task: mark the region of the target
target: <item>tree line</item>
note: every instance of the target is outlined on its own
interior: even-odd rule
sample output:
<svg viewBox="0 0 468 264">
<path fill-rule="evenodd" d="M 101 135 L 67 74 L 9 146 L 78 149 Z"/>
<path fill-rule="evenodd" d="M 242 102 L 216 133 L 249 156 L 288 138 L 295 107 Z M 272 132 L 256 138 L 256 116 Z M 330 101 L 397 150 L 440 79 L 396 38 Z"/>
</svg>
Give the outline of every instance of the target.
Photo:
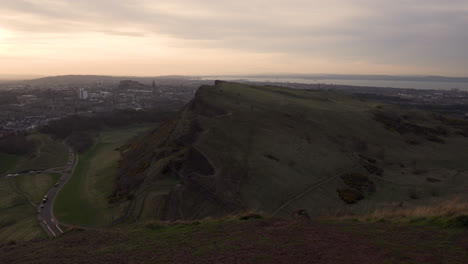
<svg viewBox="0 0 468 264">
<path fill-rule="evenodd" d="M 172 111 L 163 111 L 159 109 L 152 109 L 141 111 L 128 109 L 126 110 L 122 110 L 114 111 L 110 113 L 106 113 L 89 116 L 72 115 L 61 119 L 52 121 L 47 125 L 40 128 L 40 132 L 52 135 L 55 139 L 65 140 L 78 152 L 83 152 L 90 148 L 94 143 L 92 133 L 103 129 L 104 128 L 116 128 L 141 123 L 152 123 L 166 121 L 173 113 Z"/>
</svg>

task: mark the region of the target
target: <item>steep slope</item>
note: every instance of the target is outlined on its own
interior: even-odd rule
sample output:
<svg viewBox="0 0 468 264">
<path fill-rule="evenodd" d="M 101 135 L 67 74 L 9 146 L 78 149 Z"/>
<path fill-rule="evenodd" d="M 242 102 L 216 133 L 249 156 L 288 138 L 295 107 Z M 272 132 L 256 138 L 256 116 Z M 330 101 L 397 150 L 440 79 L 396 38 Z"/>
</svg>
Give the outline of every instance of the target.
<svg viewBox="0 0 468 264">
<path fill-rule="evenodd" d="M 276 216 L 288 215 L 297 208 L 305 208 L 312 215 L 361 212 L 380 207 L 405 207 L 455 195 L 466 195 L 468 168 L 468 125 L 466 121 L 453 120 L 416 110 L 404 110 L 397 107 L 361 101 L 339 93 L 288 89 L 279 87 L 251 86 L 218 81 L 214 86 L 201 86 L 194 99 L 171 121 L 135 143 L 124 151 L 115 199 L 133 198 L 133 205 L 129 213 L 130 219 L 194 219 L 251 209 L 260 210 Z"/>
</svg>

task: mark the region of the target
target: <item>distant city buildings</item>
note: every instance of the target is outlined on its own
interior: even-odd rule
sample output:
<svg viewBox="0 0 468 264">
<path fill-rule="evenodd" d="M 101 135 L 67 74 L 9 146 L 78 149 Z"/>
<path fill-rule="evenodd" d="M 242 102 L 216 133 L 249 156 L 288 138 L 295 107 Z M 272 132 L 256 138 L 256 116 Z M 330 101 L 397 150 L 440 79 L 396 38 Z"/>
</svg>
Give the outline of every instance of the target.
<svg viewBox="0 0 468 264">
<path fill-rule="evenodd" d="M 78 98 L 82 100 L 86 100 L 88 97 L 88 93 L 84 88 L 80 88 L 79 91 Z"/>
<path fill-rule="evenodd" d="M 28 94 L 26 95 L 21 95 L 17 97 L 18 102 L 21 104 L 30 104 L 38 100 L 37 96 Z"/>
</svg>

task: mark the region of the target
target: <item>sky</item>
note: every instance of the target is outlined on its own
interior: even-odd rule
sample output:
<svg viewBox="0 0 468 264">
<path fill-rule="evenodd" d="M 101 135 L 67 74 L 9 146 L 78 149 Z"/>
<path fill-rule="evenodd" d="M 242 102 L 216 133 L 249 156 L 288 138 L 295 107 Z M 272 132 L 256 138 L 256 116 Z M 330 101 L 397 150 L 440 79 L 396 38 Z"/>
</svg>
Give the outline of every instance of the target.
<svg viewBox="0 0 468 264">
<path fill-rule="evenodd" d="M 176 74 L 191 75 L 308 73 L 422 75 L 468 76 L 468 0 L 247 0 L 119 0 L 0 0 L 0 74 L 29 74 L 44 75 L 89 74 L 151 76 Z"/>
</svg>

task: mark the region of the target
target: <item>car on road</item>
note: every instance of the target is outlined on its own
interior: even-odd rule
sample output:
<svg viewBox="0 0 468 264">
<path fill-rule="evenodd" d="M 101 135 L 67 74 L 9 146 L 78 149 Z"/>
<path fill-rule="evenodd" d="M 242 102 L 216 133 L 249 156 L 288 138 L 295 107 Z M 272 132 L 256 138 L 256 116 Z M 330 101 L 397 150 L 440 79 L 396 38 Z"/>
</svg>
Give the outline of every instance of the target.
<svg viewBox="0 0 468 264">
<path fill-rule="evenodd" d="M 40 208 L 44 208 L 44 204 L 42 204 L 41 203 Z"/>
<path fill-rule="evenodd" d="M 57 183 L 53 186 L 56 187 L 60 186 L 59 185 L 59 183 Z"/>
</svg>

